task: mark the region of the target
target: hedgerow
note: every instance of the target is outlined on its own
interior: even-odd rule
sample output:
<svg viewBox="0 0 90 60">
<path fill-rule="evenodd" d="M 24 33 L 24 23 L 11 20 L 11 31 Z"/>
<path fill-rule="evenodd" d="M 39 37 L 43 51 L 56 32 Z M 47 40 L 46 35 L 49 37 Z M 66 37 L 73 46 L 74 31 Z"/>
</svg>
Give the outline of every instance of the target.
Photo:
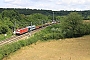
<svg viewBox="0 0 90 60">
<path fill-rule="evenodd" d="M 29 39 L 24 40 L 20 40 L 20 41 L 9 44 L 5 45 L 1 47 L 0 48 L 0 60 L 1 60 L 5 57 L 9 55 L 11 53 L 15 52 L 16 51 L 22 47 L 32 44 L 33 43 L 35 43 L 39 40 L 33 36 L 34 37 L 32 37 Z"/>
</svg>

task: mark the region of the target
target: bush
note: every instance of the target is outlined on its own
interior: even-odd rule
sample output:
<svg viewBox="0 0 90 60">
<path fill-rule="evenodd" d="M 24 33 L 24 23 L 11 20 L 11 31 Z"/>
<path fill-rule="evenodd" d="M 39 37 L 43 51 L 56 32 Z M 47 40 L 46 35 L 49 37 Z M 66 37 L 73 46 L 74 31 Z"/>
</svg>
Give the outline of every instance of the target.
<svg viewBox="0 0 90 60">
<path fill-rule="evenodd" d="M 0 55 L 0 60 L 4 59 L 3 58 L 3 55 L 1 53 Z"/>
<path fill-rule="evenodd" d="M 33 43 L 36 43 L 38 41 L 38 37 L 34 36 L 32 36 L 29 41 L 30 41 L 31 45 Z"/>
<path fill-rule="evenodd" d="M 86 35 L 90 34 L 90 24 L 83 24 L 80 28 L 80 34 L 82 35 Z"/>
<path fill-rule="evenodd" d="M 27 41 L 25 40 L 21 40 L 23 41 L 19 41 L 19 42 L 21 46 L 22 47 L 27 45 Z"/>
</svg>

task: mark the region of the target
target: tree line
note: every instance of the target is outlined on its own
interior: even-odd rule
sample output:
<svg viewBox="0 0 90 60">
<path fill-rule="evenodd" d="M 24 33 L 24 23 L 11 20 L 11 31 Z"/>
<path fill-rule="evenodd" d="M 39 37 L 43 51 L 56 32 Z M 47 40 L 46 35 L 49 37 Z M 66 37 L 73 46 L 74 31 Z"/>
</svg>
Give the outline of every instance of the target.
<svg viewBox="0 0 90 60">
<path fill-rule="evenodd" d="M 4 34 L 8 33 L 12 34 L 12 32 L 16 29 L 25 27 L 31 25 L 31 23 L 34 25 L 41 25 L 43 21 L 43 24 L 49 22 L 51 22 L 53 19 L 53 11 L 54 13 L 54 19 L 60 21 L 64 19 L 67 15 L 73 12 L 76 12 L 82 16 L 82 19 L 90 19 L 90 11 L 89 10 L 85 11 L 65 11 L 63 10 L 59 11 L 45 10 L 30 9 L 26 9 L 14 8 L 0 8 L 0 34 Z"/>
<path fill-rule="evenodd" d="M 20 8 L 0 8 L 0 13 L 5 10 L 15 10 L 19 12 L 20 14 L 29 15 L 35 13 L 40 13 L 46 15 L 50 15 L 51 17 L 54 11 L 56 17 L 57 16 L 63 16 L 67 15 L 72 12 L 76 12 L 82 15 L 83 19 L 86 20 L 90 20 L 90 10 L 79 11 L 73 10 L 75 11 L 69 11 L 65 10 L 67 11 L 62 10 L 58 11 L 47 10 L 39 9 L 32 9 Z"/>
</svg>

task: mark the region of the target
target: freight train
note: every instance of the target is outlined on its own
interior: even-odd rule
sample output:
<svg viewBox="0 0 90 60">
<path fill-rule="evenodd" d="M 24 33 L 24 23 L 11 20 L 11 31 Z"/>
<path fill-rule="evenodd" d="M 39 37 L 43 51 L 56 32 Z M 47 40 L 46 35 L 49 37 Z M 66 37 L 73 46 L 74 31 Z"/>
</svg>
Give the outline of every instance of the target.
<svg viewBox="0 0 90 60">
<path fill-rule="evenodd" d="M 41 28 L 52 24 L 54 23 L 45 23 L 45 24 L 37 26 L 34 25 L 25 27 L 26 28 L 17 29 L 15 32 L 16 35 L 21 35 L 28 32 Z"/>
</svg>

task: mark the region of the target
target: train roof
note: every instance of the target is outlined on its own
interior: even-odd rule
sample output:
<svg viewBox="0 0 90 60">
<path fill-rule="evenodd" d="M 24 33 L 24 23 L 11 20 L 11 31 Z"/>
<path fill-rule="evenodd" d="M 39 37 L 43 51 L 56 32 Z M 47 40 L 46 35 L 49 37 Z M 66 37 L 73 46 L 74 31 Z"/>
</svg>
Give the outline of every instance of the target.
<svg viewBox="0 0 90 60">
<path fill-rule="evenodd" d="M 27 26 L 27 28 L 35 27 L 35 25 L 31 25 L 33 26 Z"/>
<path fill-rule="evenodd" d="M 17 29 L 18 30 L 22 30 L 27 28 L 26 26 L 25 28 Z"/>
</svg>

